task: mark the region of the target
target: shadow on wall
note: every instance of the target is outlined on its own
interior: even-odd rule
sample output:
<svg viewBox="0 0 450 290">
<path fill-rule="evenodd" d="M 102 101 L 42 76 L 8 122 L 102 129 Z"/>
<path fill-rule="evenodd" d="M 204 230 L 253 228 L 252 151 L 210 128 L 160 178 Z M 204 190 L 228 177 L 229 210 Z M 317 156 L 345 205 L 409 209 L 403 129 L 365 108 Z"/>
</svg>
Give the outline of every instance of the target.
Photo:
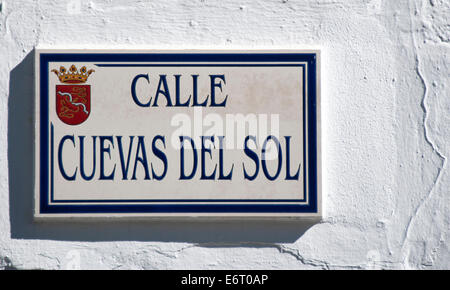
<svg viewBox="0 0 450 290">
<path fill-rule="evenodd" d="M 288 243 L 296 241 L 301 236 L 314 224 L 313 222 L 275 221 L 165 221 L 127 222 L 123 221 L 81 222 L 69 221 L 61 222 L 33 222 L 34 176 L 33 116 L 34 112 L 34 50 L 10 72 L 10 78 L 8 112 L 8 151 L 11 239 L 39 239 L 77 241 L 145 241 L 236 244 L 245 242 L 254 243 L 278 243 Z"/>
</svg>

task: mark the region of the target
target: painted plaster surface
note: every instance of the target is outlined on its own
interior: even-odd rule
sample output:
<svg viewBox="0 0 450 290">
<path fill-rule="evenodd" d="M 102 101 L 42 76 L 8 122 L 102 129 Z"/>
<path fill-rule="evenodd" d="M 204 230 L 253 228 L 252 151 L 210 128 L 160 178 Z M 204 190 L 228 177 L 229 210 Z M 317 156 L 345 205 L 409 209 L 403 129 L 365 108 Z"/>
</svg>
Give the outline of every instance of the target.
<svg viewBox="0 0 450 290">
<path fill-rule="evenodd" d="M 358 269 L 450 269 L 450 173 L 448 159 L 450 152 L 450 2 L 445 0 L 417 1 L 286 1 L 131 1 L 22 1 L 0 0 L 0 268 L 39 269 L 81 268 L 86 269 Z M 33 180 L 32 162 L 33 102 L 33 48 L 37 46 L 68 48 L 170 47 L 175 48 L 303 48 L 308 45 L 323 47 L 322 131 L 324 219 L 319 223 L 263 222 L 188 222 L 69 222 L 33 223 L 32 218 Z"/>
</svg>

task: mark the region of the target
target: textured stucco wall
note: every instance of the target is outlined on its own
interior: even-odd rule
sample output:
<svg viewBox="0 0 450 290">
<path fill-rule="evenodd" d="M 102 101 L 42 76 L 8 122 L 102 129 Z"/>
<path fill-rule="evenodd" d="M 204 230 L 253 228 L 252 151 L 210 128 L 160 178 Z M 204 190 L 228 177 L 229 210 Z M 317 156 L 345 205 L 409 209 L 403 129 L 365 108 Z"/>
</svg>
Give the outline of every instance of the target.
<svg viewBox="0 0 450 290">
<path fill-rule="evenodd" d="M 0 268 L 35 268 L 146 269 L 237 268 L 241 269 L 284 268 L 358 269 L 363 268 L 450 268 L 450 174 L 448 160 L 450 153 L 450 2 L 446 0 L 416 1 L 364 0 L 337 1 L 329 0 L 299 1 L 288 0 L 252 1 L 197 0 L 193 1 L 110 1 L 102 0 L 48 1 L 0 0 Z M 321 223 L 232 222 L 202 223 L 177 222 L 51 223 L 37 224 L 32 222 L 32 156 L 33 48 L 39 45 L 65 47 L 126 47 L 143 46 L 183 48 L 207 47 L 244 48 L 301 47 L 305 45 L 323 46 L 323 188 L 325 217 Z"/>
</svg>

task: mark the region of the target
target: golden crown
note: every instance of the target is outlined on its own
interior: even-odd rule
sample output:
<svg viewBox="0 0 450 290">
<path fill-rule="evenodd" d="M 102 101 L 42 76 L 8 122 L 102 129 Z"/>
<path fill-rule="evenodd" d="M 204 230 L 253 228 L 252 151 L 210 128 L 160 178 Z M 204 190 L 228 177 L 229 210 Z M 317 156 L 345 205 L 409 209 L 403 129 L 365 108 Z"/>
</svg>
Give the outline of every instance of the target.
<svg viewBox="0 0 450 290">
<path fill-rule="evenodd" d="M 72 64 L 68 72 L 64 66 L 60 67 L 59 71 L 55 70 L 56 69 L 50 70 L 53 72 L 57 75 L 60 81 L 64 83 L 82 83 L 86 82 L 89 76 L 95 70 L 91 69 L 88 72 L 86 67 L 84 66 L 78 71 L 75 65 Z"/>
</svg>

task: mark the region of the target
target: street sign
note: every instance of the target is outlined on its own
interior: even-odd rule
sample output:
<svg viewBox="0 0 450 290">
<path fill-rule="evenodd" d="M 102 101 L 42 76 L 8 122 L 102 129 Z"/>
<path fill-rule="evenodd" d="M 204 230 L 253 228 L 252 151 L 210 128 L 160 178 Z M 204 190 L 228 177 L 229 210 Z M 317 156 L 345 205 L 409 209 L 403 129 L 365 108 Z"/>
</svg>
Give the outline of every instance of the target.
<svg viewBox="0 0 450 290">
<path fill-rule="evenodd" d="M 236 217 L 300 217 L 319 218 L 321 214 L 320 122 L 320 53 L 316 50 L 179 50 L 54 50 L 36 49 L 35 158 L 35 217 L 90 217 Z"/>
</svg>

